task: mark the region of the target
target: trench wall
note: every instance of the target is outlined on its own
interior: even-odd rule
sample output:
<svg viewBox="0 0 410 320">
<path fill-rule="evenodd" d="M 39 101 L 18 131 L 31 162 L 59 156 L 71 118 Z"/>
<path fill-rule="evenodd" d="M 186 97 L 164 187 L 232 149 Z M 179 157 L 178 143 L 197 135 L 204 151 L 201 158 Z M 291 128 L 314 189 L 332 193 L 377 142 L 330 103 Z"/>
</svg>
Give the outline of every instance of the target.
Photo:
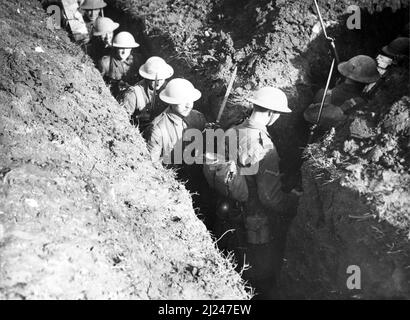
<svg viewBox="0 0 410 320">
<path fill-rule="evenodd" d="M 306 163 L 303 167 L 303 186 L 304 192 L 299 208 L 298 214 L 290 230 L 281 283 L 283 296 L 307 299 L 389 299 L 395 298 L 404 299 L 410 298 L 410 248 L 408 235 L 385 221 L 380 221 L 374 214 L 374 207 L 367 202 L 365 197 L 357 191 L 345 186 L 341 186 L 339 181 L 329 182 L 328 174 L 310 163 Z M 360 290 L 351 290 L 348 286 L 348 280 L 352 273 L 347 273 L 349 266 L 356 266 L 360 268 Z"/>
</svg>

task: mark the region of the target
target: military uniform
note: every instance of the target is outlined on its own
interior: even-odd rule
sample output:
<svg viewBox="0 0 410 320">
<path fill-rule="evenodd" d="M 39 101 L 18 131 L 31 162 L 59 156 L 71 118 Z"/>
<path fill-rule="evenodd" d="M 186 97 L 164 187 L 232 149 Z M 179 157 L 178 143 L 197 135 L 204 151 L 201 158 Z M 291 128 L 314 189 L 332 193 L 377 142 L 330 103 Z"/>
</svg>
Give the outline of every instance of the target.
<svg viewBox="0 0 410 320">
<path fill-rule="evenodd" d="M 107 55 L 102 57 L 99 63 L 99 69 L 102 75 L 108 79 L 117 81 L 122 80 L 126 81 L 132 77 L 131 70 L 133 69 L 134 59 L 131 54 L 125 61 L 120 61 L 122 60 L 116 58 L 111 55 Z"/>
<path fill-rule="evenodd" d="M 338 70 L 347 80 L 343 83 L 338 85 L 333 89 L 328 91 L 323 108 L 319 124 L 322 128 L 327 129 L 338 125 L 347 119 L 345 112 L 354 107 L 357 107 L 365 103 L 363 96 L 363 90 L 365 86 L 374 83 L 380 79 L 380 75 L 378 71 L 376 61 L 371 57 L 363 55 L 358 55 L 347 61 L 343 62 L 338 65 Z M 322 89 L 316 95 L 313 103 L 305 110 L 304 115 L 305 120 L 316 125 L 321 107 L 321 102 L 323 98 L 324 90 Z"/>
<path fill-rule="evenodd" d="M 200 214 L 200 218 L 209 227 L 213 224 L 212 219 L 214 212 L 214 205 L 215 197 L 209 194 L 211 193 L 202 172 L 202 166 L 196 163 L 188 165 L 183 160 L 183 153 L 185 146 L 191 143 L 191 141 L 183 141 L 183 136 L 187 129 L 196 129 L 201 132 L 205 129 L 206 121 L 202 113 L 192 110 L 188 116 L 183 119 L 179 116 L 175 114 L 168 108 L 153 121 L 152 125 L 148 139 L 148 147 L 153 161 L 160 161 L 168 167 L 176 170 L 178 179 L 184 182 L 186 188 L 191 192 L 195 209 L 201 208 Z"/>
<path fill-rule="evenodd" d="M 154 94 L 154 90 L 150 89 L 146 80 L 142 80 L 136 84 L 138 85 L 131 87 L 126 91 L 122 100 L 122 104 L 125 108 L 132 120 L 139 128 L 142 133 L 148 128 L 151 121 L 159 114 L 164 111 L 165 107 L 161 100 L 160 100 L 158 96 L 159 90 L 158 90 L 156 99 L 155 104 L 155 111 L 152 105 Z"/>
<path fill-rule="evenodd" d="M 359 83 L 347 83 L 345 82 L 338 85 L 327 93 L 320 121 L 320 127 L 323 129 L 328 129 L 339 124 L 347 118 L 345 112 L 354 107 L 362 104 L 366 101 L 363 98 L 363 85 Z M 320 104 L 323 97 L 324 89 L 321 89 L 314 98 L 314 103 L 307 108 L 304 113 L 304 117 L 308 122 L 315 123 L 317 119 L 320 108 Z"/>
<path fill-rule="evenodd" d="M 108 55 L 101 58 L 98 67 L 102 75 L 106 82 L 110 85 L 112 93 L 117 98 L 121 92 L 127 88 L 129 84 L 135 83 L 136 80 L 137 70 L 133 55 L 130 55 L 124 62 L 116 58 L 111 55 Z"/>
<path fill-rule="evenodd" d="M 79 44 L 86 53 L 87 54 L 89 53 L 90 43 L 92 37 L 92 33 L 94 24 L 94 22 L 88 21 L 84 18 L 84 24 L 85 28 L 87 31 L 87 33 L 73 33 L 74 40 Z"/>
<path fill-rule="evenodd" d="M 105 44 L 101 37 L 97 36 L 92 36 L 91 40 L 87 46 L 87 53 L 93 60 L 97 65 L 99 61 L 100 61 L 102 57 L 110 55 L 112 47 L 109 46 Z"/>
<path fill-rule="evenodd" d="M 251 264 L 251 269 L 244 271 L 244 276 L 265 293 L 273 290 L 282 262 L 287 227 L 291 220 L 295 216 L 299 197 L 292 193 L 287 194 L 282 191 L 281 175 L 279 168 L 280 159 L 277 151 L 265 126 L 253 123 L 246 119 L 243 123 L 227 131 L 226 136 L 231 135 L 230 130 L 236 130 L 238 139 L 238 151 L 237 164 L 239 168 L 239 173 L 245 174 L 249 195 L 247 201 L 241 205 L 243 209 L 242 226 L 234 232 L 238 233 L 230 238 L 236 239 L 235 247 L 227 247 L 229 251 L 234 250 L 239 258 L 246 256 L 245 262 Z M 232 239 L 229 245 L 232 246 Z"/>
<path fill-rule="evenodd" d="M 170 164 L 174 163 L 174 156 L 173 151 L 177 151 L 180 152 L 183 148 L 185 144 L 182 140 L 185 130 L 194 128 L 200 130 L 201 132 L 205 129 L 206 121 L 204 115 L 198 111 L 192 110 L 188 116 L 184 118 L 181 117 L 172 112 L 170 107 L 157 117 L 156 117 L 152 123 L 148 140 L 148 151 L 149 149 L 153 161 L 158 161 L 162 158 L 164 163 Z"/>
<path fill-rule="evenodd" d="M 252 175 L 248 174 L 245 176 L 247 181 L 249 192 L 249 198 L 247 202 L 247 210 L 253 214 L 266 214 L 271 217 L 274 214 L 284 215 L 288 214 L 289 205 L 298 197 L 284 193 L 281 189 L 281 177 L 279 169 L 279 164 L 280 158 L 268 132 L 267 133 L 266 127 L 251 123 L 248 119 L 234 128 L 239 131 L 238 152 L 238 166 L 245 169 L 255 165 L 256 172 Z"/>
<path fill-rule="evenodd" d="M 341 83 L 328 92 L 325 102 L 337 106 L 341 106 L 348 100 L 353 98 L 362 97 L 363 85 L 359 84 Z M 323 97 L 324 89 L 322 89 L 315 95 L 314 103 L 320 103 Z"/>
</svg>

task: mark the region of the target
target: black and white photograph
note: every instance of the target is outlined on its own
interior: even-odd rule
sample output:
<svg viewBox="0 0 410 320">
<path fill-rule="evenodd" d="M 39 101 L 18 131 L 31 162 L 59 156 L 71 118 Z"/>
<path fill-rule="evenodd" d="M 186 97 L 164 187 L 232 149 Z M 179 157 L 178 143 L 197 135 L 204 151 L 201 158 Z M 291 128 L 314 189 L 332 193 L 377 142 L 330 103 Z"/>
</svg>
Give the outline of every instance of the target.
<svg viewBox="0 0 410 320">
<path fill-rule="evenodd" d="M 410 3 L 406 0 L 0 0 L 0 301 L 19 300 L 127 300 L 149 309 L 144 319 L 262 319 L 262 301 L 309 300 L 410 300 L 410 83 L 409 79 Z"/>
</svg>

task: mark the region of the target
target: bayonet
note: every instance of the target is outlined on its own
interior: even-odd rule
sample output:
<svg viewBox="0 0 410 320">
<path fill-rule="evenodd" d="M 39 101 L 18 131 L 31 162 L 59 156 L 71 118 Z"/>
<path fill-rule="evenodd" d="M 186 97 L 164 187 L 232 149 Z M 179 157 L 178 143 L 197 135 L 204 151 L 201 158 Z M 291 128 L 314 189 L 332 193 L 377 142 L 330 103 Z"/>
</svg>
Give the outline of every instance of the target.
<svg viewBox="0 0 410 320">
<path fill-rule="evenodd" d="M 327 35 L 326 27 L 323 20 L 319 6 L 317 2 L 317 0 L 314 0 L 314 2 L 319 19 L 323 32 L 324 35 L 327 40 L 329 40 L 331 48 L 332 48 L 333 54 L 337 64 L 341 63 L 340 62 L 338 54 L 336 49 L 335 40 Z"/>
<path fill-rule="evenodd" d="M 220 121 L 225 108 L 230 94 L 233 87 L 233 85 L 237 75 L 237 66 L 235 66 L 234 70 L 232 75 L 228 86 L 223 100 L 219 111 L 218 116 L 216 120 L 216 124 L 219 124 Z"/>
</svg>

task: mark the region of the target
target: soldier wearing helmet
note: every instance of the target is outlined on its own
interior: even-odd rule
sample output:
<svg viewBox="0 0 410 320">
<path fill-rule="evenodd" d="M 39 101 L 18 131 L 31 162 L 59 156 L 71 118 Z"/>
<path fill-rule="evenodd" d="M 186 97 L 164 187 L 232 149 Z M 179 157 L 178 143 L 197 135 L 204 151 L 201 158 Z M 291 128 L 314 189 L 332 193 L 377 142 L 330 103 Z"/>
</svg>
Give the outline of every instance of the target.
<svg viewBox="0 0 410 320">
<path fill-rule="evenodd" d="M 87 52 L 93 59 L 96 63 L 104 56 L 110 54 L 112 47 L 113 42 L 114 32 L 120 25 L 109 18 L 103 17 L 99 17 L 95 22 L 92 32 L 92 36 Z"/>
<path fill-rule="evenodd" d="M 103 16 L 104 16 L 103 12 L 103 8 L 104 8 L 108 5 L 102 0 L 85 0 L 80 6 L 80 8 L 83 12 L 83 17 L 86 24 L 87 30 L 88 30 L 89 38 L 87 42 L 91 39 L 93 27 L 98 17 Z"/>
<path fill-rule="evenodd" d="M 202 165 L 186 161 L 185 155 L 187 150 L 187 146 L 193 143 L 191 133 L 197 134 L 201 136 L 206 124 L 205 116 L 198 111 L 193 110 L 194 102 L 201 98 L 201 92 L 195 88 L 188 80 L 177 78 L 168 82 L 164 89 L 160 92 L 159 97 L 164 103 L 168 105 L 167 109 L 154 119 L 148 131 L 148 149 L 154 162 L 162 162 L 165 166 L 176 169 L 178 178 L 184 182 L 187 189 L 191 192 L 195 208 L 201 208 L 201 214 L 199 217 L 207 224 L 211 223 L 212 216 L 215 212 L 212 208 L 213 200 L 209 193 L 210 191 L 202 172 Z M 188 153 L 191 160 L 198 156 Z"/>
<path fill-rule="evenodd" d="M 177 78 L 172 80 L 166 85 L 165 89 L 160 92 L 159 96 L 162 101 L 168 105 L 167 109 L 154 119 L 151 126 L 148 141 L 148 148 L 150 152 L 152 160 L 155 162 L 161 161 L 166 164 L 174 165 L 174 151 L 183 152 L 183 134 L 188 129 L 196 129 L 202 131 L 204 130 L 206 122 L 204 115 L 198 111 L 193 110 L 194 102 L 200 99 L 202 93 L 195 88 L 188 80 Z M 181 156 L 179 153 L 177 156 Z"/>
<path fill-rule="evenodd" d="M 123 99 L 122 104 L 125 108 L 135 124 L 139 127 L 140 131 L 144 132 L 147 128 L 150 122 L 164 110 L 164 107 L 161 103 L 159 96 L 160 93 L 166 85 L 166 80 L 170 78 L 174 73 L 173 68 L 169 65 L 160 57 L 155 56 L 148 59 L 140 68 L 139 73 L 143 79 L 134 86 L 130 87 L 125 93 Z M 154 98 L 154 92 L 156 96 Z"/>
<path fill-rule="evenodd" d="M 253 104 L 253 111 L 249 118 L 242 123 L 230 129 L 224 135 L 229 138 L 235 131 L 237 139 L 237 174 L 245 175 L 249 198 L 240 205 L 242 213 L 242 225 L 240 229 L 244 230 L 245 237 L 240 236 L 241 232 L 237 231 L 233 237 L 246 242 L 236 244 L 236 248 L 227 248 L 238 253 L 238 257 L 246 256 L 246 261 L 252 267 L 244 273 L 245 278 L 249 279 L 259 292 L 265 294 L 265 298 L 273 298 L 270 291 L 273 287 L 279 271 L 282 259 L 279 244 L 279 234 L 284 232 L 285 225 L 295 216 L 299 193 L 293 189 L 291 193 L 284 193 L 282 189 L 281 176 L 279 168 L 279 156 L 275 146 L 268 132 L 268 127 L 273 125 L 281 115 L 290 113 L 287 98 L 284 92 L 274 87 L 265 87 L 255 91 L 252 97 L 247 100 Z"/>
<path fill-rule="evenodd" d="M 103 56 L 98 63 L 98 67 L 106 82 L 110 85 L 112 93 L 117 98 L 121 92 L 127 88 L 129 84 L 135 83 L 136 70 L 137 64 L 132 54 L 132 49 L 139 47 L 139 45 L 134 38 L 129 32 L 119 32 L 114 38 L 112 46 L 113 47 L 110 55 Z"/>
<path fill-rule="evenodd" d="M 339 63 L 338 68 L 341 75 L 345 77 L 345 81 L 328 91 L 326 98 L 320 125 L 327 128 L 336 125 L 346 118 L 345 112 L 351 108 L 365 103 L 363 96 L 363 91 L 366 85 L 376 82 L 380 79 L 380 75 L 378 71 L 376 61 L 371 57 L 363 55 L 358 55 L 345 62 Z M 314 100 L 314 104 L 310 105 L 304 114 L 305 120 L 312 123 L 316 122 L 320 107 L 320 103 L 323 96 L 324 90 L 322 89 L 317 94 Z"/>
<path fill-rule="evenodd" d="M 392 58 L 395 63 L 400 64 L 403 62 L 408 61 L 409 57 L 410 43 L 410 38 L 404 37 L 399 37 L 395 39 L 390 43 L 382 48 L 382 52 L 389 57 Z"/>
</svg>

